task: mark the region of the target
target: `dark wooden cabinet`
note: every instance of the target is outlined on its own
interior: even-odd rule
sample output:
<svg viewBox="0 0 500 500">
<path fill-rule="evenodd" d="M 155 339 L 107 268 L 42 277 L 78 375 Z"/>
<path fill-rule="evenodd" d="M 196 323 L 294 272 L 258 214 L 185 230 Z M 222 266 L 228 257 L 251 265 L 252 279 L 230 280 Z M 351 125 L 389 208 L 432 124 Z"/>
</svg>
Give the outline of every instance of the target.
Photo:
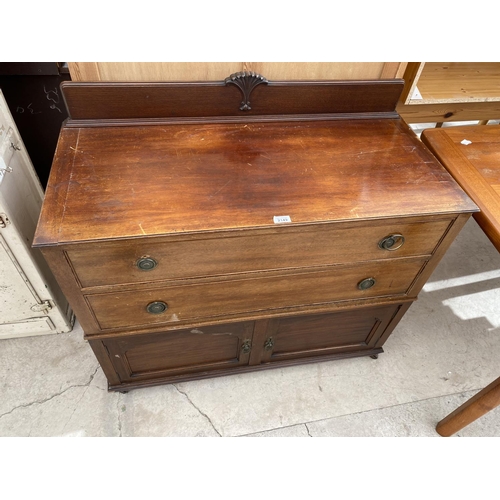
<svg viewBox="0 0 500 500">
<path fill-rule="evenodd" d="M 63 84 L 70 119 L 62 128 L 35 240 L 64 290 L 109 381 L 109 389 L 124 390 L 137 387 L 345 357 L 376 356 L 476 206 L 394 112 L 402 81 L 358 82 L 268 82 L 258 75 L 240 74 L 224 82 L 151 84 Z"/>
</svg>

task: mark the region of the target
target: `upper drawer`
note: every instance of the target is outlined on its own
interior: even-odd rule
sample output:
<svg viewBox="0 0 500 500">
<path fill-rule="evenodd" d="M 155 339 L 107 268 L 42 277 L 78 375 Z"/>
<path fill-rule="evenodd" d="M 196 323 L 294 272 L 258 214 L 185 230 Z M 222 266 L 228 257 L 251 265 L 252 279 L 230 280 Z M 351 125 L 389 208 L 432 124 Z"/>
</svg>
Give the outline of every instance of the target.
<svg viewBox="0 0 500 500">
<path fill-rule="evenodd" d="M 289 272 L 283 275 L 213 281 L 202 283 L 171 286 L 87 295 L 87 300 L 96 317 L 101 329 L 125 328 L 187 322 L 252 314 L 280 309 L 367 298 L 405 295 L 424 264 L 426 259 L 400 259 L 362 263 L 352 266 L 336 266 L 316 271 Z"/>
<path fill-rule="evenodd" d="M 190 239 L 168 241 L 164 238 L 146 238 L 87 244 L 70 247 L 66 251 L 82 287 L 158 281 L 164 280 L 225 275 L 236 273 L 329 265 L 412 256 L 423 256 L 431 254 L 452 221 L 449 217 L 411 223 L 406 219 L 371 222 L 325 224 L 321 225 L 296 227 L 291 226 L 237 235 L 230 233 L 223 235 L 194 236 Z M 386 242 L 387 250 L 380 244 L 386 237 L 402 234 L 405 241 L 396 238 L 392 247 Z M 139 265 L 154 266 L 151 270 L 140 270 Z"/>
</svg>

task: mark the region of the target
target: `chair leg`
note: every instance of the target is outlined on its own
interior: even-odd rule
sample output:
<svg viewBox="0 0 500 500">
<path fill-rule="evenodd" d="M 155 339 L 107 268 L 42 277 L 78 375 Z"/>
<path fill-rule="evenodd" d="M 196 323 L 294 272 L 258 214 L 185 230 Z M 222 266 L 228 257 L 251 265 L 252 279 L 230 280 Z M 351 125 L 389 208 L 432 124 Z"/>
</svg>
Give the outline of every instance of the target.
<svg viewBox="0 0 500 500">
<path fill-rule="evenodd" d="M 436 430 L 441 436 L 448 437 L 457 432 L 477 419 L 490 411 L 500 405 L 500 377 L 493 382 L 467 401 L 454 411 L 447 416 L 436 425 Z"/>
</svg>

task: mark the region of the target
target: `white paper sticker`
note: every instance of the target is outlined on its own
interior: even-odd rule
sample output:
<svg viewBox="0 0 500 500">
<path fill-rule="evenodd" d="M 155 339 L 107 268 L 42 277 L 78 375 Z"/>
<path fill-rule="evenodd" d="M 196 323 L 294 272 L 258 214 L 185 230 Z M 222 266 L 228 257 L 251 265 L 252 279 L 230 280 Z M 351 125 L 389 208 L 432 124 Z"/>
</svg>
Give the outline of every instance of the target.
<svg viewBox="0 0 500 500">
<path fill-rule="evenodd" d="M 288 223 L 292 222 L 290 216 L 275 216 L 274 215 L 273 220 L 275 224 L 284 223 Z"/>
<path fill-rule="evenodd" d="M 466 145 L 468 145 L 472 143 L 473 142 L 465 139 L 461 141 L 461 144 Z"/>
</svg>

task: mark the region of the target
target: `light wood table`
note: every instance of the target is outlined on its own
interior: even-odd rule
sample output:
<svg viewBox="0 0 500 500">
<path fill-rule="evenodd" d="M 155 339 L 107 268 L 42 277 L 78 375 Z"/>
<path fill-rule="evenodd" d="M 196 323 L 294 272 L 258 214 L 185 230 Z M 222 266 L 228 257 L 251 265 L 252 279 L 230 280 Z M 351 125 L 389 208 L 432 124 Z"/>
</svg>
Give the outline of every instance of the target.
<svg viewBox="0 0 500 500">
<path fill-rule="evenodd" d="M 491 125 L 479 126 L 475 125 L 424 130 L 422 140 L 442 163 L 479 207 L 482 211 L 473 215 L 475 219 L 494 245 L 500 252 L 500 127 Z M 500 405 L 500 377 L 439 422 L 436 429 L 441 436 L 450 436 L 493 409 Z"/>
</svg>

